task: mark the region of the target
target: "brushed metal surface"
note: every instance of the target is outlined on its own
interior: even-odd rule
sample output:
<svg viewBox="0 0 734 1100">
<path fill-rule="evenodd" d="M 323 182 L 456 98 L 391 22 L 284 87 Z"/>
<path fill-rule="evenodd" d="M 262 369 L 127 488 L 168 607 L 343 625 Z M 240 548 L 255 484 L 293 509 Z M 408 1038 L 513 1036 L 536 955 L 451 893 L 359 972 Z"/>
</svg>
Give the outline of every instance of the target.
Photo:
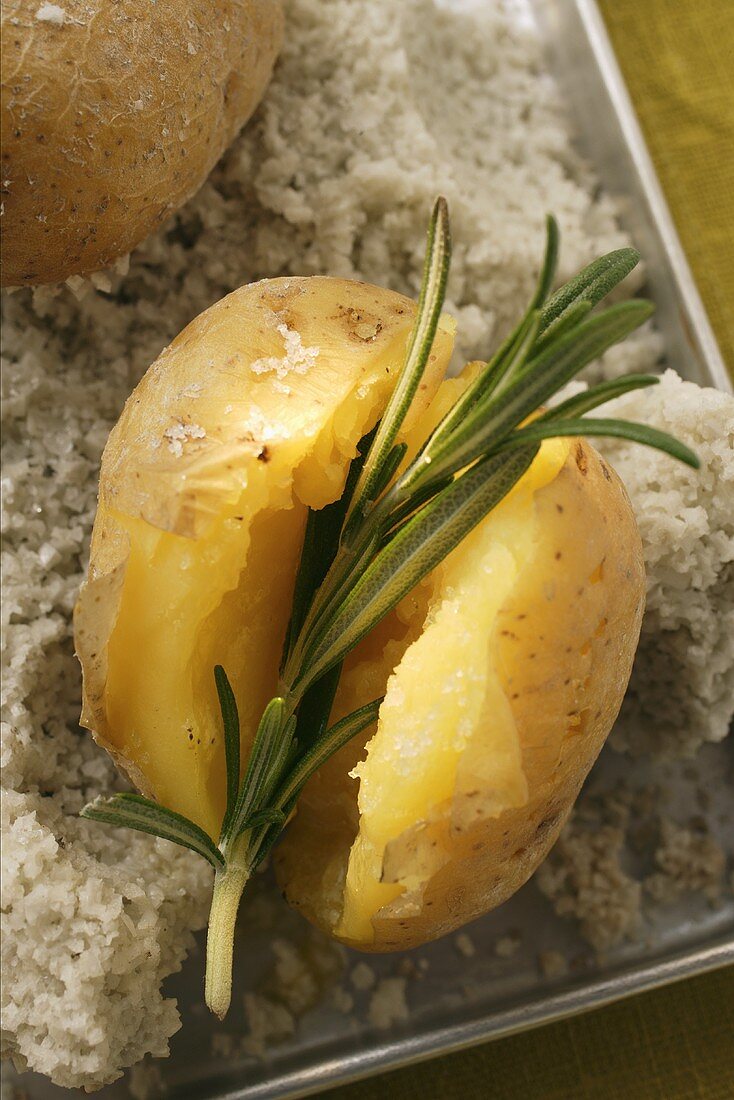
<svg viewBox="0 0 734 1100">
<path fill-rule="evenodd" d="M 246 1028 L 240 999 L 225 1027 L 213 1023 L 201 1004 L 202 955 L 192 957 L 167 987 L 182 1005 L 183 1027 L 172 1043 L 172 1059 L 158 1064 L 169 1100 L 272 1100 L 309 1095 L 335 1085 L 582 1012 L 636 993 L 734 962 L 734 902 L 730 899 L 715 908 L 698 898 L 663 908 L 645 930 L 644 939 L 613 949 L 603 961 L 583 946 L 572 924 L 559 919 L 531 881 L 511 902 L 469 927 L 476 955 L 464 958 L 452 937 L 410 954 L 427 968 L 408 983 L 409 1019 L 383 1033 L 368 1023 L 368 994 L 355 995 L 354 1014 L 337 1009 L 326 986 L 322 1002 L 304 1015 L 295 1034 L 272 1047 L 265 1062 L 240 1052 L 227 1057 L 212 1053 L 213 1036 L 224 1031 L 237 1044 Z M 646 258 L 649 295 L 656 301 L 658 324 L 666 339 L 666 361 L 687 378 L 730 391 L 732 387 L 665 202 L 600 15 L 594 0 L 510 0 L 522 18 L 537 21 L 545 38 L 552 72 L 564 87 L 580 150 L 592 160 L 607 190 L 619 200 L 622 219 Z M 710 816 L 722 842 L 732 836 L 731 778 L 734 773 L 733 746 L 726 744 L 704 748 L 691 775 L 690 765 L 635 763 L 633 781 L 641 787 L 654 781 L 667 787 L 681 816 L 697 811 L 696 793 L 703 787 L 711 801 Z M 239 932 L 237 967 L 246 977 L 240 987 L 256 988 L 268 979 L 273 935 L 295 942 L 307 935 L 303 922 L 282 905 L 274 924 L 244 923 Z M 592 776 L 592 786 L 609 789 L 630 766 L 610 750 L 604 752 Z M 60 1100 L 69 1094 L 34 1075 L 23 1075 L 22 1086 L 31 1100 Z M 549 978 L 538 964 L 540 953 L 557 950 L 573 960 L 568 974 Z M 520 937 L 517 953 L 506 959 L 496 956 L 496 941 L 509 933 Z M 368 958 L 379 977 L 393 975 L 400 955 Z M 131 1095 L 125 1079 L 95 1094 L 102 1100 L 120 1100 Z M 341 964 L 347 970 L 364 957 L 340 949 Z"/>
</svg>

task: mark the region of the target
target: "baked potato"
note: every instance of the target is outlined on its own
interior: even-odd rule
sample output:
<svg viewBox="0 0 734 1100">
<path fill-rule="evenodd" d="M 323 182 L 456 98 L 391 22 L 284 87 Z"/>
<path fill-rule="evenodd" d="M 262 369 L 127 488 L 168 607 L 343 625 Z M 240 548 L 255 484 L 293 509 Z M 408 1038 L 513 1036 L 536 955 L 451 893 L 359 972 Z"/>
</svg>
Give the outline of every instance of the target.
<svg viewBox="0 0 734 1100">
<path fill-rule="evenodd" d="M 5 0 L 2 10 L 2 285 L 50 283 L 101 269 L 132 249 L 195 192 L 262 97 L 280 45 L 283 20 L 280 0 L 168 0 L 164 3 L 143 3 L 139 0 L 64 0 L 59 4 L 27 0 Z"/>
<path fill-rule="evenodd" d="M 643 610 L 644 576 L 640 541 L 629 501 L 616 475 L 589 444 L 572 438 L 545 440 L 530 468 L 499 506 L 361 642 L 346 661 L 333 713 L 336 718 L 385 693 L 377 726 L 348 744 L 309 781 L 274 861 L 287 900 L 310 920 L 350 945 L 367 950 L 404 949 L 440 935 L 501 903 L 528 878 L 554 841 L 618 711 L 629 676 Z M 402 362 L 416 306 L 396 293 L 334 278 L 264 280 L 235 292 L 197 318 L 158 359 L 134 392 L 105 449 L 89 573 L 76 612 L 76 641 L 84 675 L 84 721 L 144 792 L 200 825 L 216 842 L 225 804 L 224 753 L 212 667 L 225 666 L 239 707 L 243 762 L 247 759 L 262 710 L 277 689 L 279 656 L 286 631 L 307 510 L 338 499 L 359 440 L 379 420 Z M 444 316 L 403 438 L 415 450 L 476 370 L 442 383 L 453 343 L 453 323 Z"/>
</svg>

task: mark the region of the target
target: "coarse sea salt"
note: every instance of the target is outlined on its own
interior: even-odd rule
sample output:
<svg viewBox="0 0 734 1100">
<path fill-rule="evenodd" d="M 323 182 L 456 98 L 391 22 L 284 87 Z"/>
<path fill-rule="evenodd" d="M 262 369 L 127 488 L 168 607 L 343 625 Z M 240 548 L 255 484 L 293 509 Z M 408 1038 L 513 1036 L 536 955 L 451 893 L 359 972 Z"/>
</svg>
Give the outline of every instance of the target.
<svg viewBox="0 0 734 1100">
<path fill-rule="evenodd" d="M 168 441 L 168 450 L 175 456 L 180 458 L 183 454 L 185 445 L 189 440 L 202 439 L 206 437 L 206 432 L 204 428 L 199 425 L 193 424 L 184 424 L 179 422 L 171 426 L 164 431 L 164 436 Z"/>
<path fill-rule="evenodd" d="M 64 9 L 58 5 L 51 3 L 43 3 L 37 10 L 35 15 L 36 21 L 50 23 L 61 27 L 67 21 L 67 14 Z"/>
<path fill-rule="evenodd" d="M 295 330 L 289 329 L 285 323 L 280 323 L 277 327 L 278 333 L 283 337 L 285 348 L 285 355 L 281 357 L 265 357 L 255 360 L 251 365 L 251 371 L 258 376 L 271 372 L 275 373 L 277 381 L 282 383 L 291 373 L 303 375 L 313 366 L 320 352 L 320 348 L 316 346 L 307 347 L 303 345 L 300 333 Z M 282 390 L 278 392 L 291 392 Z"/>
</svg>

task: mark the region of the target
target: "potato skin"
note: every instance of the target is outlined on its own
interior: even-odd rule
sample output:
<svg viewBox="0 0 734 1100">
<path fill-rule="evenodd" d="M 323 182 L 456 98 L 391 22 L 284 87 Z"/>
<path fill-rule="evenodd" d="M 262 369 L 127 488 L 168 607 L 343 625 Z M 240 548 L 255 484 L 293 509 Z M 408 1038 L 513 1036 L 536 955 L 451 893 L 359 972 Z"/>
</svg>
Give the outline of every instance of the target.
<svg viewBox="0 0 734 1100">
<path fill-rule="evenodd" d="M 494 623 L 494 661 L 518 731 L 529 798 L 524 806 L 450 829 L 450 809 L 427 827 L 417 821 L 415 835 L 399 837 L 404 867 L 420 863 L 420 845 L 436 840 L 450 850 L 450 858 L 426 883 L 418 913 L 389 906 L 373 918 L 374 942 L 343 941 L 364 952 L 413 948 L 445 934 L 500 905 L 527 881 L 554 843 L 618 713 L 629 678 L 644 607 L 644 566 L 640 539 L 629 500 L 618 477 L 587 442 L 574 440 L 559 475 L 535 495 L 542 534 Z M 287 900 L 310 920 L 333 935 L 337 917 L 334 905 L 335 868 L 346 867 L 350 831 L 329 800 L 330 787 L 341 806 L 349 794 L 333 769 L 321 782 L 318 798 L 304 799 L 283 843 L 275 850 L 276 873 Z M 390 882 L 388 862 L 392 845 L 387 849 L 383 873 Z M 341 759 L 341 772 L 355 763 Z"/>
<path fill-rule="evenodd" d="M 101 269 L 132 249 L 198 189 L 220 156 L 258 104 L 271 73 L 282 37 L 283 16 L 280 0 L 169 0 L 158 4 L 135 0 L 61 0 L 63 24 L 37 18 L 39 0 L 4 0 L 2 18 L 2 99 L 3 285 L 51 283 Z"/>
</svg>

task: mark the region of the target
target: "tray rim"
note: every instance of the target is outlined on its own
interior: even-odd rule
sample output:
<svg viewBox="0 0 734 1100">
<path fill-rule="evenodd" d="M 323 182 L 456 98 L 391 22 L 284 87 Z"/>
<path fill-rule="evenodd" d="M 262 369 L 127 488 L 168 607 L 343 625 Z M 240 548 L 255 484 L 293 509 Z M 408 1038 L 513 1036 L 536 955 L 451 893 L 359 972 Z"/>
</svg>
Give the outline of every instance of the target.
<svg viewBox="0 0 734 1100">
<path fill-rule="evenodd" d="M 508 1009 L 487 1018 L 449 1026 L 429 1028 L 416 1035 L 383 1042 L 364 1051 L 324 1060 L 316 1064 L 280 1073 L 272 1079 L 217 1093 L 218 1100 L 294 1100 L 323 1093 L 335 1088 L 416 1064 L 566 1019 L 693 977 L 734 965 L 734 939 L 726 934 L 704 947 L 692 951 L 684 949 L 671 958 L 641 966 L 638 962 L 631 963 L 609 977 L 597 979 Z"/>
</svg>

